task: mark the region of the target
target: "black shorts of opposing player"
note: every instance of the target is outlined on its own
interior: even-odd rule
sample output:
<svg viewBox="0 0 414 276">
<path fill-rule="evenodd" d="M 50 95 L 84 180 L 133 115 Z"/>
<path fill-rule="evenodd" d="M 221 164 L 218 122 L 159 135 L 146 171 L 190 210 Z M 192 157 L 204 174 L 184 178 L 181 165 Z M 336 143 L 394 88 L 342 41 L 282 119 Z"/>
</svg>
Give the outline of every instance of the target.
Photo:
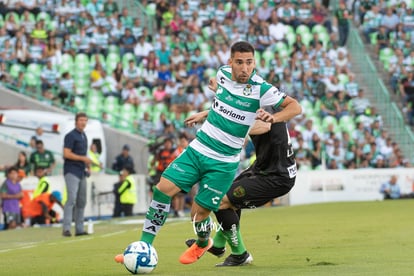
<svg viewBox="0 0 414 276">
<path fill-rule="evenodd" d="M 227 197 L 233 206 L 238 209 L 254 208 L 262 206 L 272 200 L 286 194 L 291 190 L 295 183 L 295 178 L 290 178 L 273 175 L 266 175 L 256 174 L 249 170 L 246 170 L 239 175 L 235 180 L 227 193 Z"/>
</svg>

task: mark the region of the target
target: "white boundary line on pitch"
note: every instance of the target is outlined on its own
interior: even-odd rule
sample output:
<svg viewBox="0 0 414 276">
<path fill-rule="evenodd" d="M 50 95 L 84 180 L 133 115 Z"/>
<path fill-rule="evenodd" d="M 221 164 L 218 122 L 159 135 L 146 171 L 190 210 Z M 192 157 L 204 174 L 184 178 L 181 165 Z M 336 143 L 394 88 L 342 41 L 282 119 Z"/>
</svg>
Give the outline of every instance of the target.
<svg viewBox="0 0 414 276">
<path fill-rule="evenodd" d="M 38 246 L 41 245 L 51 246 L 61 244 L 67 244 L 94 239 L 97 238 L 104 238 L 108 237 L 122 234 L 131 231 L 137 231 L 138 227 L 134 229 L 130 230 L 125 230 L 117 231 L 100 235 L 94 235 L 82 238 L 73 239 L 67 240 L 53 241 L 44 243 L 43 241 L 36 242 L 32 242 L 29 244 L 26 243 L 24 246 L 6 249 L 0 249 L 0 254 L 5 253 L 12 251 L 19 250 L 30 249 Z M 174 218 L 169 220 L 171 221 L 169 223 L 167 219 L 167 221 L 166 225 L 171 225 L 171 226 L 183 223 L 190 222 L 186 219 L 180 218 Z M 138 221 L 136 220 L 130 220 L 135 223 Z M 130 224 L 128 221 L 127 223 L 123 223 L 126 224 Z M 139 223 L 137 224 L 143 224 L 141 223 L 143 222 Z"/>
</svg>

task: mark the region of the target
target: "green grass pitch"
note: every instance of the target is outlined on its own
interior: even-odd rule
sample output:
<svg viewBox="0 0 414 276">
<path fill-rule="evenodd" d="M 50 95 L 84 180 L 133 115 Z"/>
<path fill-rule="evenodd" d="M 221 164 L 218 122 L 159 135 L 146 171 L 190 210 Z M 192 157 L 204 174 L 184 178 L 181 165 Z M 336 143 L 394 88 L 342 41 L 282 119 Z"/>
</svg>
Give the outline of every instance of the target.
<svg viewBox="0 0 414 276">
<path fill-rule="evenodd" d="M 154 244 L 159 256 L 159 264 L 151 274 L 156 275 L 318 275 L 413 275 L 414 263 L 413 220 L 414 200 L 403 200 L 399 201 L 330 203 L 287 207 L 261 208 L 253 210 L 244 210 L 242 218 L 242 231 L 246 245 L 254 259 L 253 265 L 240 267 L 222 268 L 213 267 L 222 260 L 207 253 L 197 263 L 190 265 L 183 265 L 178 262 L 178 258 L 185 249 L 184 240 L 195 236 L 189 219 L 176 221 L 171 220 L 162 228 Z M 125 219 L 103 221 L 95 225 L 93 235 L 89 236 L 67 238 L 61 237 L 61 228 L 32 228 L 0 232 L 0 275 L 131 275 L 123 266 L 114 262 L 113 257 L 122 251 L 129 243 L 138 239 L 142 225 L 134 224 L 125 224 Z"/>
</svg>

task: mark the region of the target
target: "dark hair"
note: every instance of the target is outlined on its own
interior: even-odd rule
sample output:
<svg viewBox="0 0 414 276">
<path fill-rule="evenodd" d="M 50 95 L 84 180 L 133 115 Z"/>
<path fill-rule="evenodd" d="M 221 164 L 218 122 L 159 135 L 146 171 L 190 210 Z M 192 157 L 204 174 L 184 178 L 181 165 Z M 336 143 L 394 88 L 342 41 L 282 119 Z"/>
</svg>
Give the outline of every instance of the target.
<svg viewBox="0 0 414 276">
<path fill-rule="evenodd" d="M 249 42 L 245 41 L 241 41 L 234 43 L 231 47 L 231 57 L 233 57 L 236 52 L 247 53 L 252 53 L 253 55 L 255 54 L 255 50 L 254 48 Z"/>
<path fill-rule="evenodd" d="M 11 173 L 12 171 L 16 171 L 18 174 L 18 170 L 17 167 L 13 166 L 7 169 L 7 174 Z"/>
<path fill-rule="evenodd" d="M 80 113 L 77 113 L 75 117 L 75 121 L 78 121 L 79 118 L 87 118 L 88 117 L 86 113 L 82 112 L 78 112 Z"/>
<path fill-rule="evenodd" d="M 28 160 L 26 152 L 22 151 L 20 151 L 19 154 L 21 154 L 25 157 L 25 161 L 23 165 L 23 166 L 27 166 L 29 164 L 29 160 Z M 20 165 L 20 161 L 19 158 L 18 158 L 14 166 L 17 167 L 21 166 Z"/>
<path fill-rule="evenodd" d="M 36 140 L 36 145 L 43 145 L 43 141 L 41 140 Z"/>
</svg>

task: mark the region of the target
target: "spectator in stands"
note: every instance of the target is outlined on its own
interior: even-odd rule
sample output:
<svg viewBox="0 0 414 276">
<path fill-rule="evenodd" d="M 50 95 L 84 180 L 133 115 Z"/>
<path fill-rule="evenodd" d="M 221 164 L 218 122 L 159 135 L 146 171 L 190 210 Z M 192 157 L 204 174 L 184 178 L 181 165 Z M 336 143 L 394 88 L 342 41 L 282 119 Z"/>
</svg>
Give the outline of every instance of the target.
<svg viewBox="0 0 414 276">
<path fill-rule="evenodd" d="M 123 75 L 126 82 L 131 81 L 134 85 L 136 87 L 140 86 L 142 79 L 141 81 L 142 74 L 141 70 L 136 64 L 134 59 L 132 59 L 128 61 L 128 67 L 124 69 Z"/>
<path fill-rule="evenodd" d="M 98 3 L 98 0 L 92 0 L 87 3 L 85 8 L 88 13 L 94 18 L 99 15 L 98 14 L 98 13 L 103 10 L 103 6 Z"/>
<path fill-rule="evenodd" d="M 103 96 L 108 97 L 112 96 L 114 97 L 121 98 L 121 94 L 120 93 L 123 85 L 119 85 L 110 73 L 108 75 L 104 69 L 101 73 L 102 78 L 101 79 L 100 85 L 97 87 L 102 91 L 103 95 Z"/>
<path fill-rule="evenodd" d="M 304 141 L 304 147 L 309 149 L 313 148 L 313 141 L 314 135 L 318 136 L 317 130 L 315 128 L 311 119 L 307 119 L 305 123 L 305 128 L 302 132 L 302 136 Z"/>
<path fill-rule="evenodd" d="M 142 118 L 139 118 L 137 124 L 137 128 L 138 134 L 143 136 L 147 138 L 153 138 L 155 133 L 155 126 L 153 122 L 150 117 L 150 113 L 148 112 L 144 112 Z"/>
<path fill-rule="evenodd" d="M 188 95 L 188 101 L 190 110 L 194 110 L 199 112 L 203 110 L 204 110 L 204 106 L 207 102 L 208 100 L 204 94 L 200 89 L 199 87 L 195 87 L 192 93 Z"/>
<path fill-rule="evenodd" d="M 3 62 L 8 64 L 12 64 L 16 62 L 17 57 L 13 46 L 10 42 L 10 40 L 6 40 L 5 42 L 4 40 L 4 44 L 0 52 L 0 62 Z"/>
<path fill-rule="evenodd" d="M 248 30 L 249 26 L 249 20 L 247 16 L 246 17 L 246 13 L 244 10 L 240 10 L 238 13 L 237 17 L 234 21 L 234 25 L 238 27 L 238 30 L 240 34 L 246 34 Z"/>
<path fill-rule="evenodd" d="M 257 15 L 259 20 L 262 21 L 266 21 L 270 18 L 273 8 L 269 6 L 269 4 L 268 0 L 264 0 L 261 5 L 257 10 Z"/>
<path fill-rule="evenodd" d="M 358 94 L 359 95 L 351 100 L 352 113 L 353 113 L 355 117 L 365 114 L 366 110 L 371 107 L 371 104 L 369 100 L 364 95 L 364 91 L 363 89 L 359 89 Z"/>
<path fill-rule="evenodd" d="M 172 75 L 171 71 L 167 65 L 165 64 L 161 64 L 158 71 L 158 78 L 157 82 L 160 84 L 165 84 L 172 80 Z"/>
<path fill-rule="evenodd" d="M 300 25 L 305 25 L 309 27 L 309 29 L 313 29 L 311 28 L 316 24 L 313 22 L 313 18 L 311 9 L 309 4 L 305 2 L 300 2 L 300 4 L 298 8 L 296 10 L 297 17 L 296 17 L 298 25 L 296 27 Z"/>
<path fill-rule="evenodd" d="M 28 61 L 29 55 L 29 53 L 27 47 L 25 47 L 22 41 L 23 40 L 17 39 L 15 43 L 14 51 L 14 55 L 18 63 L 23 65 L 26 66 L 29 64 L 29 59 Z M 7 39 L 6 41 L 8 41 Z"/>
<path fill-rule="evenodd" d="M 76 51 L 79 53 L 83 53 L 88 55 L 89 57 L 91 54 L 91 48 L 92 50 L 91 44 L 92 40 L 91 39 L 86 33 L 86 29 L 85 27 L 81 27 L 78 34 L 72 36 L 76 44 L 78 50 Z"/>
<path fill-rule="evenodd" d="M 375 46 L 376 54 L 379 54 L 380 50 L 386 48 L 390 47 L 390 41 L 389 32 L 387 32 L 386 27 L 382 25 L 380 25 L 378 29 L 378 33 L 376 35 L 377 40 L 377 44 Z"/>
<path fill-rule="evenodd" d="M 302 137 L 301 136 L 297 138 L 297 146 L 298 147 L 294 148 L 295 156 L 295 158 L 297 162 L 298 170 L 310 169 L 311 166 L 310 155 L 309 149 L 305 148 L 304 145 L 304 141 Z"/>
<path fill-rule="evenodd" d="M 146 67 L 151 63 L 152 63 L 153 67 L 151 68 L 158 68 L 160 64 L 158 57 L 156 56 L 154 51 L 150 51 L 147 56 L 143 59 L 143 66 Z"/>
<path fill-rule="evenodd" d="M 130 146 L 127 144 L 125 144 L 122 148 L 122 152 L 117 156 L 116 157 L 114 162 L 112 165 L 112 169 L 119 172 L 123 169 L 128 166 L 129 167 L 134 168 L 134 162 L 132 156 L 130 156 Z"/>
<path fill-rule="evenodd" d="M 19 29 L 19 25 L 17 22 L 18 18 L 15 18 L 15 14 L 14 13 L 10 13 L 9 12 L 8 17 L 4 23 L 5 28 L 9 36 L 14 36 L 18 29 Z"/>
<path fill-rule="evenodd" d="M 59 81 L 59 91 L 57 96 L 60 100 L 60 104 L 64 104 L 65 103 L 69 100 L 70 101 L 76 94 L 76 87 L 73 79 L 70 73 L 68 72 L 63 72 Z"/>
<path fill-rule="evenodd" d="M 31 172 L 31 166 L 29 160 L 28 160 L 26 152 L 22 151 L 21 150 L 18 154 L 18 157 L 16 162 L 14 165 L 19 171 L 23 171 L 25 176 L 29 176 Z"/>
<path fill-rule="evenodd" d="M 408 71 L 405 77 L 401 78 L 399 86 L 399 92 L 403 101 L 403 103 L 407 103 L 413 100 L 409 98 L 411 98 L 414 97 L 414 74 L 412 71 Z"/>
<path fill-rule="evenodd" d="M 164 112 L 159 113 L 159 117 L 155 119 L 155 132 L 157 136 L 161 136 L 164 134 L 166 129 L 171 125 L 171 121 L 169 120 Z"/>
<path fill-rule="evenodd" d="M 71 39 L 71 35 L 69 33 L 65 33 L 63 36 L 63 39 L 61 43 L 62 46 L 61 47 L 62 53 L 67 54 L 68 54 L 73 57 L 76 55 L 76 42 Z"/>
<path fill-rule="evenodd" d="M 371 34 L 377 32 L 381 23 L 382 18 L 382 14 L 381 14 L 378 6 L 373 6 L 372 5 L 371 10 L 368 11 L 364 17 L 363 26 L 362 26 L 365 39 L 367 43 L 371 43 Z"/>
<path fill-rule="evenodd" d="M 125 32 L 124 33 L 120 38 L 118 43 L 119 43 L 120 52 L 121 58 L 124 54 L 129 53 L 134 53 L 134 50 L 136 43 L 137 42 L 135 37 L 133 36 L 130 28 L 125 28 Z"/>
<path fill-rule="evenodd" d="M 123 62 L 117 62 L 117 63 L 112 73 L 112 77 L 114 78 L 117 83 L 117 87 L 122 87 L 125 81 L 124 76 L 123 74 L 124 70 L 122 63 Z"/>
<path fill-rule="evenodd" d="M 382 17 L 380 25 L 385 27 L 386 31 L 387 35 L 388 34 L 396 29 L 397 26 L 400 22 L 400 20 L 397 14 L 395 14 L 393 9 L 390 7 L 389 7 L 385 9 L 385 13 Z"/>
<path fill-rule="evenodd" d="M 169 66 L 170 64 L 170 58 L 171 54 L 166 42 L 164 41 L 162 41 L 160 47 L 160 48 L 155 51 L 156 56 L 159 58 L 160 65 L 162 65 L 164 64 Z"/>
<path fill-rule="evenodd" d="M 99 88 L 97 87 L 101 86 L 102 80 L 102 73 L 104 70 L 102 63 L 99 60 L 99 55 L 94 55 L 93 58 L 97 57 L 98 58 L 97 62 L 95 58 L 95 63 L 91 72 L 90 73 L 90 79 L 91 87 L 94 88 Z"/>
<path fill-rule="evenodd" d="M 125 86 L 122 90 L 121 95 L 123 103 L 132 104 L 135 106 L 137 106 L 139 105 L 139 101 L 137 89 L 135 88 L 134 83 L 130 80 L 128 81 L 127 81 Z"/>
<path fill-rule="evenodd" d="M 350 11 L 348 11 L 346 7 L 344 2 L 340 2 L 338 10 L 335 11 L 334 25 L 335 25 L 338 31 L 339 35 L 339 46 L 345 46 L 349 33 L 349 24 L 348 20 L 353 18 L 352 17 Z"/>
<path fill-rule="evenodd" d="M 384 199 L 399 199 L 401 195 L 400 188 L 397 182 L 398 181 L 398 177 L 396 175 L 392 175 L 390 179 L 386 182 L 381 185 L 380 192 L 381 193 L 384 195 Z"/>
<path fill-rule="evenodd" d="M 49 35 L 48 34 L 46 30 L 45 23 L 44 19 L 41 19 L 37 22 L 36 22 L 35 26 L 30 36 L 33 39 L 37 39 L 42 42 L 45 42 L 48 38 Z"/>
<path fill-rule="evenodd" d="M 311 165 L 312 169 L 316 169 L 320 167 L 322 164 L 322 143 L 317 134 L 313 134 L 311 146 Z"/>
<path fill-rule="evenodd" d="M 129 11 L 127 7 L 124 7 L 121 12 L 119 19 L 122 23 L 125 28 L 132 28 L 133 26 L 134 21 L 133 17 L 129 14 Z"/>
<path fill-rule="evenodd" d="M 103 12 L 108 16 L 112 15 L 113 13 L 117 13 L 119 11 L 117 3 L 112 0 L 106 0 L 103 7 Z"/>
<path fill-rule="evenodd" d="M 110 35 L 109 40 L 110 44 L 112 44 L 116 45 L 117 44 L 119 40 L 125 32 L 125 28 L 122 24 L 122 22 L 116 19 L 115 27 L 114 25 L 112 28 L 112 29 L 109 34 Z"/>
<path fill-rule="evenodd" d="M 153 64 L 155 63 L 151 62 L 145 67 L 144 68 L 142 73 L 143 81 L 143 85 L 149 88 L 149 89 L 153 89 L 156 85 L 158 82 L 158 72 L 157 67 Z"/>
<path fill-rule="evenodd" d="M 165 89 L 166 85 L 167 84 L 161 83 L 159 83 L 153 91 L 152 95 L 154 99 L 154 103 L 157 104 L 163 104 L 167 102 L 167 97 L 169 97 L 169 94 L 168 96 Z"/>
<path fill-rule="evenodd" d="M 94 32 L 92 39 L 91 44 L 93 48 L 92 53 L 95 54 L 103 54 L 105 57 L 108 53 L 109 41 L 109 35 L 106 30 L 104 26 L 98 26 L 97 28 L 97 32 Z"/>
<path fill-rule="evenodd" d="M 23 195 L 21 184 L 18 180 L 18 171 L 16 167 L 12 167 L 7 170 L 7 177 L 0 188 L 1 205 L 5 222 L 6 229 L 14 229 L 21 224 L 21 212 L 19 202 Z"/>
<path fill-rule="evenodd" d="M 170 111 L 174 113 L 176 112 L 185 113 L 189 111 L 190 109 L 189 101 L 188 99 L 188 95 L 184 90 L 184 86 L 183 88 L 182 86 L 178 88 L 177 93 L 171 96 L 171 100 Z"/>
<path fill-rule="evenodd" d="M 144 36 L 142 34 L 140 37 L 139 35 L 138 41 L 136 44 L 134 48 L 134 53 L 136 57 L 137 66 L 138 65 L 139 65 L 146 56 L 148 56 L 149 52 L 154 50 L 154 48 L 151 43 L 147 42 Z"/>
<path fill-rule="evenodd" d="M 58 89 L 59 85 L 59 80 L 60 78 L 59 73 L 53 66 L 52 68 L 52 63 L 51 61 L 47 61 L 46 65 L 42 70 L 40 75 L 42 92 L 44 97 L 49 99 L 53 99 L 53 93 Z"/>
<path fill-rule="evenodd" d="M 44 49 L 41 44 L 39 39 L 33 37 L 32 42 L 28 48 L 28 58 L 29 63 L 33 63 L 44 64 L 45 62 L 45 54 Z"/>
<path fill-rule="evenodd" d="M 35 168 L 40 167 L 45 168 L 46 171 L 48 175 L 50 175 L 56 165 L 54 154 L 50 151 L 46 149 L 44 145 L 42 140 L 37 140 L 36 143 L 36 151 L 31 154 L 30 157 L 30 163 L 32 167 L 32 172 L 34 173 Z"/>
<path fill-rule="evenodd" d="M 338 74 L 344 74 L 348 76 L 348 78 L 350 73 L 351 73 L 350 67 L 351 67 L 349 58 L 345 51 L 339 50 L 338 49 L 338 54 L 336 60 L 335 58 L 334 63 L 336 70 L 337 73 L 338 71 Z"/>
<path fill-rule="evenodd" d="M 355 74 L 351 73 L 347 76 L 349 77 L 348 82 L 344 84 L 344 87 L 347 95 L 346 96 L 347 99 L 351 99 L 357 97 L 358 93 L 359 87 L 358 83 L 354 81 L 355 79 Z"/>
<path fill-rule="evenodd" d="M 328 33 L 332 33 L 332 24 L 329 18 L 328 11 L 326 7 L 320 4 L 322 3 L 318 0 L 314 1 L 314 5 L 312 8 L 312 20 L 315 24 L 319 24 L 324 26 L 327 29 Z"/>
<path fill-rule="evenodd" d="M 409 33 L 413 31 L 414 31 L 414 22 L 412 19 L 414 15 L 413 16 L 412 9 L 414 8 L 410 7 L 407 7 L 406 12 L 405 11 L 402 15 L 401 13 L 401 23 L 403 24 L 403 28 L 404 32 Z"/>
<path fill-rule="evenodd" d="M 269 35 L 269 30 L 268 28 L 264 28 L 260 31 L 262 32 L 258 32 L 256 48 L 256 50 L 260 52 L 261 53 L 267 49 L 272 45 L 274 44 L 274 42 L 273 37 Z"/>
</svg>

